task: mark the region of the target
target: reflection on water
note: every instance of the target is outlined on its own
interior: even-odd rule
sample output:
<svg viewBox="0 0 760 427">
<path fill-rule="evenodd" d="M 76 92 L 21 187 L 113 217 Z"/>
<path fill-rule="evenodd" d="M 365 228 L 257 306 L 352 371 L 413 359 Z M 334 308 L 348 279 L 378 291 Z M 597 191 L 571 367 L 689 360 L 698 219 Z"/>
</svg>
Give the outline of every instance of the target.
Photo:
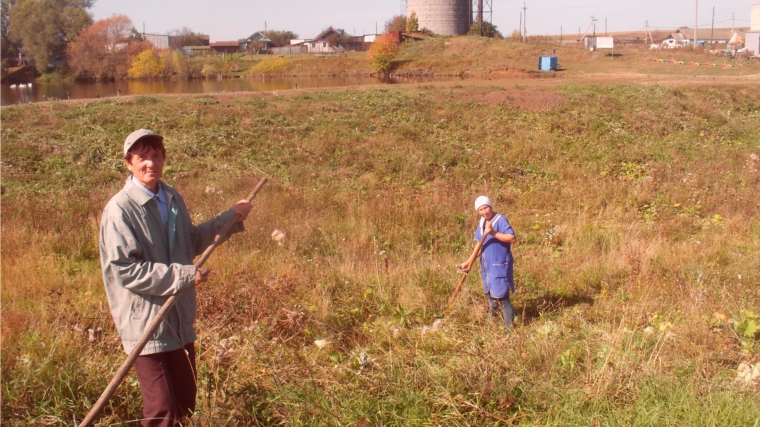
<svg viewBox="0 0 760 427">
<path fill-rule="evenodd" d="M 300 77 L 298 78 L 235 78 L 219 80 L 213 79 L 205 79 L 170 81 L 131 81 L 84 83 L 61 82 L 35 83 L 31 86 L 15 87 L 3 84 L 0 88 L 0 105 L 7 105 L 58 99 L 81 99 L 130 95 L 210 93 L 284 90 L 298 88 L 316 88 L 354 86 L 376 84 L 416 83 L 430 81 L 435 79 L 420 77 L 382 79 L 355 77 Z"/>
</svg>

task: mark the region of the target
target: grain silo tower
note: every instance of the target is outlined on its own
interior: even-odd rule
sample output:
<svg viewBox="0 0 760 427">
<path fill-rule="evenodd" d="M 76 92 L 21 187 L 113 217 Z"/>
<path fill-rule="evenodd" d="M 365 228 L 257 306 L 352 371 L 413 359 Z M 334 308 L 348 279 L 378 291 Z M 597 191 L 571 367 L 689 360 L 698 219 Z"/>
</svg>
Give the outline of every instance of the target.
<svg viewBox="0 0 760 427">
<path fill-rule="evenodd" d="M 419 22 L 419 29 L 426 28 L 439 35 L 461 35 L 465 34 L 469 31 L 471 18 L 471 0 L 407 0 L 406 11 L 407 16 L 415 12 Z"/>
</svg>

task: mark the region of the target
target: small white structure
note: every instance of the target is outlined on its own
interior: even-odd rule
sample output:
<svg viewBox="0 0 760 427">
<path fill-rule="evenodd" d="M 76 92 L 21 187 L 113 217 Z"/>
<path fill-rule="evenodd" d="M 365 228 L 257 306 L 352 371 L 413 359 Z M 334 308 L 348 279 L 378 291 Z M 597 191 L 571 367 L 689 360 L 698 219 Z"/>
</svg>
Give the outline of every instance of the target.
<svg viewBox="0 0 760 427">
<path fill-rule="evenodd" d="M 662 40 L 661 47 L 668 49 L 672 49 L 684 47 L 688 47 L 690 44 L 690 40 L 686 39 L 682 39 L 680 40 L 672 38 Z"/>
<path fill-rule="evenodd" d="M 747 32 L 745 40 L 745 47 L 747 51 L 751 51 L 754 56 L 760 56 L 760 32 Z"/>
</svg>

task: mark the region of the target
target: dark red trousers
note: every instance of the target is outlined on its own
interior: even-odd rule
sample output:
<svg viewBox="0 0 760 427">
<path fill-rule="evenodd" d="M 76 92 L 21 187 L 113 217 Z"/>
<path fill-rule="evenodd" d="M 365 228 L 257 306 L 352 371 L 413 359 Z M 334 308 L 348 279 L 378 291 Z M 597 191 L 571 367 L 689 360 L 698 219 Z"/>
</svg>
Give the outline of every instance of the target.
<svg viewBox="0 0 760 427">
<path fill-rule="evenodd" d="M 189 416 L 194 412 L 197 388 L 196 381 L 196 368 L 194 343 L 190 343 L 182 349 L 138 357 L 134 364 L 140 385 L 141 392 L 144 404 L 142 427 L 168 427 L 181 426 L 182 418 Z"/>
</svg>

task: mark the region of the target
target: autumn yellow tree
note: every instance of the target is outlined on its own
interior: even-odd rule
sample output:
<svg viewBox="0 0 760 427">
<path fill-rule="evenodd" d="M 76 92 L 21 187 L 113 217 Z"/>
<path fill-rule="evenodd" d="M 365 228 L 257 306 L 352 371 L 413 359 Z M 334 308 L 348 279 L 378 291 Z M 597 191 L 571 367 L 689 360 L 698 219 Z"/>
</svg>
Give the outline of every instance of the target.
<svg viewBox="0 0 760 427">
<path fill-rule="evenodd" d="M 390 70 L 394 59 L 399 49 L 399 44 L 390 34 L 386 33 L 377 38 L 368 51 L 367 57 L 370 62 L 370 66 L 375 70 L 386 75 Z"/>
<path fill-rule="evenodd" d="M 153 49 L 149 49 L 142 52 L 135 57 L 128 72 L 128 76 L 131 78 L 157 78 L 163 76 L 165 67 L 161 57 L 157 51 Z"/>
</svg>

